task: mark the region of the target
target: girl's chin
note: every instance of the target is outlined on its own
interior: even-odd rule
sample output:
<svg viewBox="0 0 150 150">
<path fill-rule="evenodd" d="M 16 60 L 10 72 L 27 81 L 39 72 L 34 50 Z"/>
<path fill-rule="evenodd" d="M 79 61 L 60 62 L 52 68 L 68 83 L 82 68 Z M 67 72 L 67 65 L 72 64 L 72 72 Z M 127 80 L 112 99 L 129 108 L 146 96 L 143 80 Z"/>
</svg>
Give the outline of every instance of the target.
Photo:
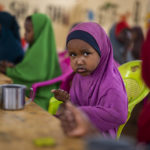
<svg viewBox="0 0 150 150">
<path fill-rule="evenodd" d="M 91 74 L 88 72 L 75 72 L 81 75 L 82 76 L 87 76 Z"/>
</svg>

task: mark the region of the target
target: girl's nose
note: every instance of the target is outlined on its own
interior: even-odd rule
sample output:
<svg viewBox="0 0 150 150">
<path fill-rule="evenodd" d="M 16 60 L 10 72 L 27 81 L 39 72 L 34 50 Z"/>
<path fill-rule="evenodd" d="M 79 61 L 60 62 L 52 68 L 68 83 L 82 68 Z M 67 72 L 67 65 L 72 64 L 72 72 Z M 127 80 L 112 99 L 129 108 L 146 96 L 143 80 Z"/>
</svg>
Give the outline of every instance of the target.
<svg viewBox="0 0 150 150">
<path fill-rule="evenodd" d="M 76 61 L 77 65 L 83 65 L 84 61 L 82 57 L 78 58 L 77 59 Z"/>
</svg>

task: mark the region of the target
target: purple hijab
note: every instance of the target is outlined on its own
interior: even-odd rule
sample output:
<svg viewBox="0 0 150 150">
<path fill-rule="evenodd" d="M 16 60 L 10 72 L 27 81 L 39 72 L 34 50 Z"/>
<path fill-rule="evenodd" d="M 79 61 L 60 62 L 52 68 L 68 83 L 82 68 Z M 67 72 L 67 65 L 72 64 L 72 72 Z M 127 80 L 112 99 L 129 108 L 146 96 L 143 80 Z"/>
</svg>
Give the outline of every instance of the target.
<svg viewBox="0 0 150 150">
<path fill-rule="evenodd" d="M 79 107 L 82 111 L 86 113 L 91 121 L 99 130 L 104 136 L 109 135 L 114 138 L 116 137 L 116 133 L 119 126 L 124 123 L 127 119 L 128 109 L 128 103 L 127 96 L 124 84 L 113 58 L 113 51 L 111 43 L 108 37 L 103 29 L 97 23 L 90 22 L 86 23 L 82 23 L 77 25 L 72 29 L 70 33 L 77 30 L 81 30 L 87 32 L 94 37 L 98 45 L 101 52 L 101 57 L 100 62 L 98 66 L 91 75 L 87 76 L 82 76 L 76 73 L 72 82 L 72 86 L 70 90 L 71 99 L 72 103 Z"/>
</svg>

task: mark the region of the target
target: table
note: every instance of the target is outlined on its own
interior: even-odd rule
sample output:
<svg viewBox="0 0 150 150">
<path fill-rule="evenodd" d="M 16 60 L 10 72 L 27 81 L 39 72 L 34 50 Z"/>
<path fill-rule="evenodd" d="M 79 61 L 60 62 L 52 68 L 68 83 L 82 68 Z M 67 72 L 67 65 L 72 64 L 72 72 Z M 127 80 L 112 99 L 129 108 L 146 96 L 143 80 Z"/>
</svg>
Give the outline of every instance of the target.
<svg viewBox="0 0 150 150">
<path fill-rule="evenodd" d="M 0 150 L 52 150 L 83 150 L 84 144 L 84 143 L 83 139 L 79 138 L 70 138 L 64 135 L 60 126 L 60 124 L 59 120 L 44 110 L 39 106 L 33 102 L 29 103 L 31 104 L 26 105 L 24 109 L 23 110 L 9 111 L 4 110 L 0 109 Z M 38 147 L 34 144 L 33 140 L 37 139 L 38 138 L 46 138 L 44 137 L 49 137 L 53 138 L 56 142 L 56 145 L 52 147 Z"/>
<path fill-rule="evenodd" d="M 12 83 L 12 80 L 8 77 L 1 73 L 0 74 L 0 84 L 8 84 Z"/>
</svg>

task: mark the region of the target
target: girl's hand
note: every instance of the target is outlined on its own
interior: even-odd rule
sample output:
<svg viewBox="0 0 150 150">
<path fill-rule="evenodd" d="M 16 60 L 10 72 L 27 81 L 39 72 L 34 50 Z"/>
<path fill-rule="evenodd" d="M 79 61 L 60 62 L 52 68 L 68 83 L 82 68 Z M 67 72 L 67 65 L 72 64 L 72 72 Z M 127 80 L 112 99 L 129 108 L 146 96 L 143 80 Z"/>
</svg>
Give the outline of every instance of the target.
<svg viewBox="0 0 150 150">
<path fill-rule="evenodd" d="M 5 74 L 6 72 L 6 67 L 5 66 L 1 66 L 0 64 L 0 72 Z"/>
<path fill-rule="evenodd" d="M 0 66 L 9 67 L 14 67 L 14 64 L 10 62 L 6 61 L 0 61 Z"/>
<path fill-rule="evenodd" d="M 6 71 L 6 68 L 9 67 L 14 67 L 14 64 L 7 61 L 0 61 L 0 72 L 4 73 L 5 75 Z"/>
<path fill-rule="evenodd" d="M 84 136 L 90 134 L 98 133 L 96 129 L 93 126 L 85 114 L 76 107 L 74 106 L 69 102 L 67 102 L 65 107 L 66 108 L 60 117 L 61 123 L 61 125 L 65 133 L 69 136 L 75 137 L 79 137 Z"/>
<path fill-rule="evenodd" d="M 11 68 L 15 66 L 13 63 L 5 61 L 4 63 L 6 67 L 10 67 Z"/>
<path fill-rule="evenodd" d="M 55 98 L 58 100 L 65 102 L 70 100 L 70 96 L 69 93 L 61 89 L 54 89 L 50 91 L 53 93 L 54 93 Z"/>
</svg>

